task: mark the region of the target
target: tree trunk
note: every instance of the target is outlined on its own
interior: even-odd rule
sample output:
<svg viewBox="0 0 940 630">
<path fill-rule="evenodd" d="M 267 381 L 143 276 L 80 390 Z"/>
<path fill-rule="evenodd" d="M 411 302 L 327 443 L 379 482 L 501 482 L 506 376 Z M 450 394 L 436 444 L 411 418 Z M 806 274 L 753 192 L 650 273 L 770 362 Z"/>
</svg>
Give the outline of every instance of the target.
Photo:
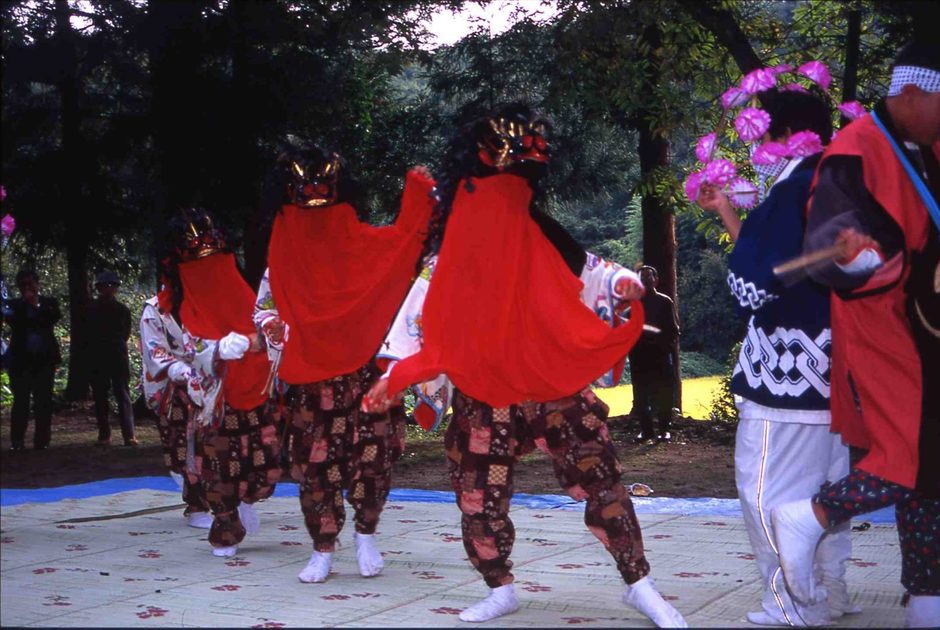
<svg viewBox="0 0 940 630">
<path fill-rule="evenodd" d="M 80 123 L 81 115 L 79 107 L 80 85 L 77 73 L 78 67 L 74 35 L 70 23 L 71 14 L 67 0 L 56 0 L 54 9 L 56 20 L 55 28 L 60 68 L 58 83 L 62 122 L 62 151 L 64 158 L 63 187 L 66 198 L 74 200 L 77 208 L 85 209 L 87 200 L 83 194 L 80 174 L 83 170 Z M 70 342 L 66 396 L 68 400 L 81 400 L 87 398 L 88 386 L 88 361 L 84 350 L 86 338 L 83 316 L 89 300 L 87 266 L 89 235 L 78 214 L 73 212 L 65 215 L 69 300 Z"/>
<path fill-rule="evenodd" d="M 850 8 L 847 17 L 847 30 L 842 97 L 842 102 L 854 101 L 857 97 L 857 80 L 860 44 L 861 20 L 860 11 L 857 4 Z M 849 119 L 843 115 L 840 121 L 840 126 L 843 127 L 848 124 Z"/>
<path fill-rule="evenodd" d="M 712 33 L 721 45 L 729 51 L 742 73 L 746 73 L 765 66 L 754 50 L 746 35 L 740 27 L 732 11 L 724 8 L 716 8 L 712 3 L 701 0 L 683 0 L 682 4 L 689 15 Z"/>
<path fill-rule="evenodd" d="M 232 187 L 226 191 L 231 194 L 226 204 L 231 208 L 231 215 L 242 221 L 244 262 L 243 275 L 252 288 L 257 288 L 267 264 L 267 247 L 271 226 L 260 205 L 259 185 L 264 171 L 258 147 L 266 116 L 261 99 L 265 98 L 264 92 L 255 85 L 256 71 L 251 42 L 252 24 L 265 19 L 259 10 L 264 8 L 253 2 L 234 2 L 229 5 L 229 14 L 232 25 L 232 69 L 230 106 L 227 111 L 229 122 L 231 148 L 228 172 L 234 174 Z"/>
<path fill-rule="evenodd" d="M 641 205 L 643 232 L 643 249 L 644 263 L 656 268 L 658 275 L 658 290 L 673 299 L 678 309 L 677 287 L 675 217 L 673 211 L 655 191 L 651 190 L 642 197 Z M 665 171 L 669 163 L 669 141 L 652 128 L 652 118 L 649 112 L 640 111 L 636 118 L 639 136 L 638 145 L 641 179 L 645 183 L 650 183 L 657 174 Z M 660 75 L 659 69 L 660 61 L 656 53 L 662 43 L 658 25 L 654 24 L 645 29 L 643 37 L 649 45 L 650 52 L 645 55 L 648 64 L 647 81 L 650 86 L 648 93 L 653 93 L 652 85 Z M 677 339 L 673 355 L 676 381 L 677 404 L 681 410 L 681 381 L 679 377 L 679 345 Z"/>
<path fill-rule="evenodd" d="M 195 204 L 206 187 L 206 160 L 219 160 L 218 149 L 207 136 L 207 127 L 210 115 L 200 74 L 202 42 L 200 32 L 203 21 L 203 2 L 152 2 L 148 3 L 147 34 L 150 39 L 149 54 L 151 89 L 151 119 L 157 175 L 154 188 L 155 226 L 158 230 L 179 206 Z"/>
</svg>

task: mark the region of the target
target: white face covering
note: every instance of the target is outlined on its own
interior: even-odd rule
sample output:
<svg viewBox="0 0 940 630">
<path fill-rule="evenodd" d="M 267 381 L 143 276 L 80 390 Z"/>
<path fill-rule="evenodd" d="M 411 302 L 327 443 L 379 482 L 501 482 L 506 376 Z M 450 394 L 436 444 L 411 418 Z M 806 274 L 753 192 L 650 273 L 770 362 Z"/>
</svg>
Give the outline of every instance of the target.
<svg viewBox="0 0 940 630">
<path fill-rule="evenodd" d="M 763 164 L 755 164 L 752 162 L 753 167 L 758 176 L 764 179 L 771 180 L 779 176 L 786 168 L 790 161 L 789 159 L 782 158 L 774 163 L 769 165 Z"/>
<path fill-rule="evenodd" d="M 751 164 L 758 176 L 758 187 L 759 199 L 761 202 L 765 199 L 768 188 L 767 183 L 776 179 L 786 168 L 790 161 L 789 159 L 783 158 L 772 164 L 755 164 L 753 161 L 753 155 L 756 150 L 756 146 L 752 146 L 750 151 L 751 155 Z"/>
</svg>

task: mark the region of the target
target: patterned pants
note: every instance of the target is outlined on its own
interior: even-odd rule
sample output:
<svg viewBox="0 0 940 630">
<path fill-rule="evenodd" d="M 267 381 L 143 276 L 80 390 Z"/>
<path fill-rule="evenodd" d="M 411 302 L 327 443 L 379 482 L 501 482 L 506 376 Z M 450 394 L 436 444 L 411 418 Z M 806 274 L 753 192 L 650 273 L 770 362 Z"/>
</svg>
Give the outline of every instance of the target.
<svg viewBox="0 0 940 630">
<path fill-rule="evenodd" d="M 300 500 L 306 526 L 318 552 L 332 552 L 346 517 L 342 490 L 348 487 L 347 498 L 354 509 L 356 532 L 363 534 L 374 534 L 390 489 L 392 464 L 401 456 L 404 445 L 406 418 L 403 407 L 398 406 L 383 414 L 364 414 L 359 409 L 363 392 L 379 373 L 370 365 L 350 374 L 311 384 L 292 386 L 288 394 L 288 416 L 291 445 L 291 476 L 300 483 Z"/>
<path fill-rule="evenodd" d="M 894 504 L 902 559 L 901 583 L 911 595 L 940 596 L 940 500 L 925 498 L 918 492 L 893 483 L 858 469 L 852 469 L 849 475 L 832 484 L 824 484 L 818 494 L 814 495 L 813 501 L 824 507 L 831 527 L 846 522 L 852 517 L 889 506 Z"/>
<path fill-rule="evenodd" d="M 563 489 L 576 500 L 588 500 L 583 518 L 589 530 L 605 545 L 626 583 L 633 583 L 650 573 L 650 567 L 645 558 L 640 527 L 627 491 L 620 479 L 622 470 L 606 427 L 607 407 L 588 388 L 576 396 L 548 403 L 528 403 L 495 409 L 455 391 L 453 403 L 454 413 L 444 438 L 452 481 L 460 511 L 464 546 L 472 565 L 482 574 L 487 585 L 493 588 L 513 582 L 511 555 L 515 534 L 509 511 L 513 490 L 513 468 L 521 456 L 537 447 L 552 458 L 556 476 Z"/>
<path fill-rule="evenodd" d="M 265 405 L 250 411 L 235 410 L 226 405 L 224 417 L 219 423 L 200 428 L 196 433 L 196 461 L 207 500 L 215 518 L 209 534 L 209 543 L 216 547 L 235 546 L 243 540 L 246 532 L 239 518 L 237 508 L 241 502 L 252 503 L 268 498 L 273 492 L 281 474 L 277 415 L 266 412 Z"/>
<path fill-rule="evenodd" d="M 182 497 L 187 506 L 183 514 L 188 515 L 198 512 L 206 512 L 210 509 L 202 486 L 197 475 L 187 470 L 186 456 L 187 452 L 187 425 L 192 412 L 189 399 L 183 388 L 174 387 L 172 398 L 169 402 L 169 408 L 157 418 L 158 428 L 164 455 L 164 461 L 169 470 L 183 476 L 183 488 Z"/>
</svg>

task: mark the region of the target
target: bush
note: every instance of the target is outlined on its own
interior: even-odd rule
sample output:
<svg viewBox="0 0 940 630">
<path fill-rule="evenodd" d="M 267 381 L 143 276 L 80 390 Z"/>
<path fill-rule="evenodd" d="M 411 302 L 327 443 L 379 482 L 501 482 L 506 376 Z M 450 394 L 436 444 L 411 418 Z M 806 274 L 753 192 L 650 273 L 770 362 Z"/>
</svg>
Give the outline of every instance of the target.
<svg viewBox="0 0 940 630">
<path fill-rule="evenodd" d="M 705 377 L 725 374 L 726 367 L 719 361 L 703 353 L 690 351 L 686 352 L 680 351 L 680 373 L 682 379 Z"/>
<path fill-rule="evenodd" d="M 721 387 L 714 397 L 709 414 L 709 420 L 724 423 L 737 424 L 739 418 L 737 409 L 731 389 L 731 381 L 734 367 L 737 361 L 738 355 L 740 351 L 741 343 L 739 342 L 731 351 L 727 367 L 724 374 L 721 379 Z"/>
</svg>

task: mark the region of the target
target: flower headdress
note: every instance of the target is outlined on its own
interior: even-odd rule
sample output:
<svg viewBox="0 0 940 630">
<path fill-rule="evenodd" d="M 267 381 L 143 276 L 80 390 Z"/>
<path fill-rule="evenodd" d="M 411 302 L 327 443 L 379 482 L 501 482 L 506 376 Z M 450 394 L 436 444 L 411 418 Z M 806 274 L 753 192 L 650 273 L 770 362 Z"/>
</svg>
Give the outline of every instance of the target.
<svg viewBox="0 0 940 630">
<path fill-rule="evenodd" d="M 738 84 L 731 87 L 720 96 L 723 111 L 716 130 L 700 138 L 695 145 L 695 154 L 702 167 L 689 175 L 684 183 L 685 191 L 690 201 L 695 202 L 703 184 L 715 185 L 725 192 L 736 208 L 751 209 L 764 195 L 766 177 L 759 177 L 759 188 L 752 181 L 740 176 L 734 163 L 725 156 L 731 153 L 718 145 L 721 140 L 731 141 L 725 134 L 730 120 L 738 139 L 751 146 L 753 164 L 770 166 L 789 159 L 811 155 L 822 149 L 822 140 L 813 131 L 802 131 L 792 134 L 785 143 L 770 141 L 757 145 L 772 124 L 769 113 L 760 108 L 758 96 L 761 92 L 775 88 L 779 90 L 809 92 L 804 84 L 807 79 L 827 93 L 832 80 L 828 68 L 821 61 L 810 61 L 796 68 L 789 64 L 782 64 L 769 68 L 760 68 L 745 75 Z M 865 114 L 865 108 L 855 100 L 838 106 L 839 111 L 850 121 Z"/>
</svg>

